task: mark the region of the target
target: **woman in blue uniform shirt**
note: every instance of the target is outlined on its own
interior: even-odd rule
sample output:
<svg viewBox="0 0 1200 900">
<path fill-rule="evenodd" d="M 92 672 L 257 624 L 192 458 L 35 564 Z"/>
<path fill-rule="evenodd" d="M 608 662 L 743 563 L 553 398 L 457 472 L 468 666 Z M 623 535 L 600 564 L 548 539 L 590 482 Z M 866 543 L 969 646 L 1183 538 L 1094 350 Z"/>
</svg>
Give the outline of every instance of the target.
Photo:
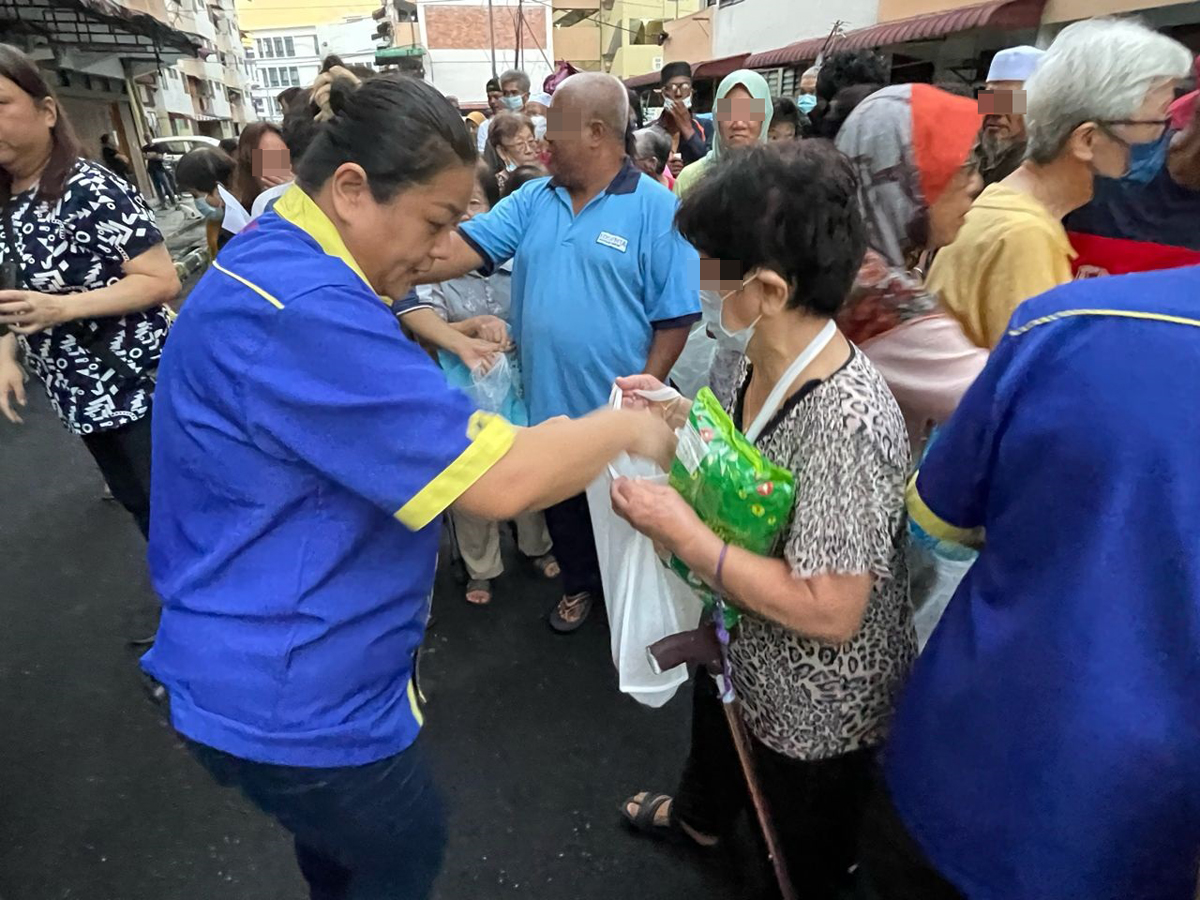
<svg viewBox="0 0 1200 900">
<path fill-rule="evenodd" d="M 426 898 L 441 861 L 444 831 L 440 806 L 417 740 L 422 721 L 411 676 L 434 574 L 440 514 L 452 505 L 477 516 L 502 520 L 577 494 L 619 452 L 668 459 L 674 437 L 647 415 L 615 410 L 522 430 L 472 408 L 421 350 L 402 336 L 386 298 L 405 296 L 418 276 L 442 257 L 471 197 L 476 152 L 459 117 L 432 87 L 410 78 L 382 76 L 359 86 L 335 82 L 320 131 L 296 168 L 296 184 L 267 214 L 230 242 L 186 302 L 160 367 L 155 415 L 150 565 L 164 608 L 157 642 L 142 664 L 169 692 L 173 725 L 220 783 L 236 786 L 293 834 L 299 863 L 314 898 Z"/>
</svg>

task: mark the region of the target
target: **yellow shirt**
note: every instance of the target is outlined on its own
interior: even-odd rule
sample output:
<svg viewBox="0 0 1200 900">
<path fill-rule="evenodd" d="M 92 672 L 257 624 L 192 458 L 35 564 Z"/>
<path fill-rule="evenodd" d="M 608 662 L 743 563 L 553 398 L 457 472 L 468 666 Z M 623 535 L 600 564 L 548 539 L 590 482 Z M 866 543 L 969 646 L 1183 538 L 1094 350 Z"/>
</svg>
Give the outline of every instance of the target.
<svg viewBox="0 0 1200 900">
<path fill-rule="evenodd" d="M 1023 301 L 1072 280 L 1071 261 L 1075 255 L 1063 225 L 1042 204 L 1029 195 L 998 184 L 992 184 L 976 199 L 955 242 L 939 251 L 927 279 L 927 286 L 939 295 L 947 308 L 961 323 L 968 337 L 979 347 L 993 348 L 1003 335 L 1013 312 Z"/>
</svg>

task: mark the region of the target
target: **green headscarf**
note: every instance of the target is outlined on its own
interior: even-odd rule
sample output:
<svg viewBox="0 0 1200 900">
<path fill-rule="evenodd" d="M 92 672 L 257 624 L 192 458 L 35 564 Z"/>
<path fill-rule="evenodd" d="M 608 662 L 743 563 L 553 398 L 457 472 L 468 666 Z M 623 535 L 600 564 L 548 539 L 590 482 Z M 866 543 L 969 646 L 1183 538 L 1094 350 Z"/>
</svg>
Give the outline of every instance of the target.
<svg viewBox="0 0 1200 900">
<path fill-rule="evenodd" d="M 740 86 L 750 93 L 753 98 L 763 102 L 765 109 L 765 115 L 759 137 L 759 143 L 767 143 L 773 115 L 773 107 L 769 87 L 762 75 L 752 70 L 743 69 L 734 71 L 723 79 L 716 92 L 714 102 L 714 114 L 717 102 L 726 98 L 733 89 Z M 679 197 L 683 197 L 710 165 L 727 151 L 724 145 L 716 114 L 713 120 L 716 131 L 713 137 L 712 148 L 703 158 L 691 164 L 683 169 L 677 179 L 674 190 Z"/>
</svg>

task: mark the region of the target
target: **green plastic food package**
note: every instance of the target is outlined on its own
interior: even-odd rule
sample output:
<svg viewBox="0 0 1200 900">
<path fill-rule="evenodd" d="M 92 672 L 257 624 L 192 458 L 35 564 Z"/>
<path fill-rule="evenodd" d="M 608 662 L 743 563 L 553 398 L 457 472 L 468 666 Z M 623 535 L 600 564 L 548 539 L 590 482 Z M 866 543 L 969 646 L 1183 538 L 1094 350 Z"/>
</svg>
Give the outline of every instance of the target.
<svg viewBox="0 0 1200 900">
<path fill-rule="evenodd" d="M 729 544 L 765 555 L 770 553 L 788 521 L 794 499 L 794 481 L 791 471 L 771 462 L 739 432 L 710 389 L 700 390 L 692 406 L 687 422 L 680 431 L 677 451 L 669 475 L 669 482 L 684 498 L 708 527 Z M 668 565 L 695 590 L 709 609 L 715 603 L 716 593 L 678 558 L 672 556 Z M 726 605 L 726 626 L 733 627 L 739 615 L 732 606 Z"/>
</svg>

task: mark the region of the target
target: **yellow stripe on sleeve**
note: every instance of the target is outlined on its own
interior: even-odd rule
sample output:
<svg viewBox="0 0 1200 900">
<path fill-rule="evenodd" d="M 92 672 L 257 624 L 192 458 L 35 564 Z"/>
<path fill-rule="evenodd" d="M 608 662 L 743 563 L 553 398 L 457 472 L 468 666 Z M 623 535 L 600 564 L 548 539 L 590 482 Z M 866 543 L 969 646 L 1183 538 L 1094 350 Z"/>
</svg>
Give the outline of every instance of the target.
<svg viewBox="0 0 1200 900">
<path fill-rule="evenodd" d="M 515 428 L 499 415 L 477 412 L 469 420 L 467 434 L 472 443 L 449 465 L 393 515 L 410 530 L 416 531 L 426 526 L 454 502 L 503 456 L 508 452 L 515 438 Z"/>
<path fill-rule="evenodd" d="M 1110 317 L 1169 323 L 1200 327 L 1200 319 L 1183 317 L 1161 313 L 1125 310 L 1099 309 L 1073 309 L 1051 314 L 1031 321 L 1022 326 L 1008 330 L 1008 334 L 1015 337 L 1026 333 L 1037 327 L 1070 317 L 1091 316 Z"/>
<path fill-rule="evenodd" d="M 215 260 L 211 263 L 215 269 L 242 284 L 256 293 L 278 309 L 284 309 L 283 304 L 276 298 L 257 285 L 249 281 L 243 277 L 226 269 Z"/>
<path fill-rule="evenodd" d="M 906 491 L 906 502 L 909 515 L 923 530 L 933 538 L 977 549 L 984 545 L 984 533 L 982 528 L 967 529 L 955 526 L 943 519 L 930 509 L 919 493 L 917 485 L 918 471 L 909 480 Z"/>
<path fill-rule="evenodd" d="M 424 719 L 416 693 L 413 679 L 410 677 L 407 687 L 407 694 L 411 713 L 419 728 L 424 726 Z"/>
</svg>

